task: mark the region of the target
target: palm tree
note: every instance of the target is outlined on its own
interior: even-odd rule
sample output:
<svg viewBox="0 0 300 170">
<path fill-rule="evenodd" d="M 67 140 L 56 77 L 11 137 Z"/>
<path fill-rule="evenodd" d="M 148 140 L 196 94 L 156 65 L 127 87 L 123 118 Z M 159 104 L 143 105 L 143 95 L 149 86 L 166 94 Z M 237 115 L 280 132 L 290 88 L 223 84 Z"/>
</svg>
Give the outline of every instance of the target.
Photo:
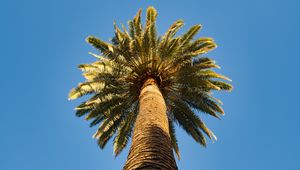
<svg viewBox="0 0 300 170">
<path fill-rule="evenodd" d="M 221 101 L 211 96 L 211 91 L 220 90 L 230 91 L 233 86 L 220 80 L 231 80 L 211 70 L 211 68 L 219 68 L 212 59 L 202 56 L 217 46 L 212 38 L 199 38 L 193 41 L 193 38 L 201 28 L 201 25 L 196 25 L 180 36 L 175 37 L 176 33 L 183 25 L 183 21 L 179 20 L 172 24 L 163 36 L 157 37 L 156 22 L 157 12 L 152 6 L 147 9 L 145 27 L 141 21 L 141 9 L 134 18 L 128 22 L 129 27 L 128 32 L 122 24 L 122 30 L 114 23 L 115 35 L 110 44 L 92 36 L 87 38 L 87 42 L 96 48 L 102 55 L 90 53 L 99 60 L 90 64 L 82 64 L 78 66 L 83 72 L 86 81 L 80 84 L 70 92 L 69 99 L 75 99 L 88 94 L 92 94 L 89 99 L 76 107 L 76 116 L 85 116 L 85 120 L 91 120 L 90 127 L 100 124 L 93 137 L 97 139 L 100 148 L 104 148 L 109 139 L 113 137 L 114 152 L 116 156 L 124 149 L 131 137 L 132 142 L 124 170 L 141 169 L 166 169 L 171 170 L 178 169 L 173 154 L 173 148 L 179 159 L 179 150 L 175 133 L 174 124 L 178 124 L 201 145 L 206 146 L 206 140 L 204 134 L 214 141 L 216 138 L 212 131 L 206 126 L 197 113 L 202 112 L 218 118 L 225 113 L 220 106 Z"/>
</svg>

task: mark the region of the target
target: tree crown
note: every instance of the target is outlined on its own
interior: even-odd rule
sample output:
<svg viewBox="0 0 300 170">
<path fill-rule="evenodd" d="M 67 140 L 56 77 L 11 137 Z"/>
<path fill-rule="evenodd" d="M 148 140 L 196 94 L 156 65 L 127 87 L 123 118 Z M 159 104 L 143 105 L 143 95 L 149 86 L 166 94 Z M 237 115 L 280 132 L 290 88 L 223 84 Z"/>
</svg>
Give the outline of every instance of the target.
<svg viewBox="0 0 300 170">
<path fill-rule="evenodd" d="M 179 36 L 176 36 L 177 31 L 183 26 L 183 21 L 179 20 L 173 23 L 163 36 L 157 36 L 156 25 L 157 12 L 152 6 L 147 9 L 145 26 L 141 22 L 141 10 L 139 10 L 136 16 L 128 22 L 128 31 L 123 24 L 121 29 L 114 23 L 115 34 L 111 43 L 105 42 L 100 39 L 90 35 L 86 40 L 101 53 L 97 54 L 89 53 L 98 59 L 94 63 L 78 65 L 83 72 L 86 81 L 73 88 L 69 94 L 69 99 L 75 99 L 88 94 L 93 94 L 90 98 L 81 104 L 76 109 L 76 115 L 80 117 L 85 115 L 85 120 L 91 120 L 90 126 L 100 125 L 94 136 L 98 141 L 100 148 L 103 148 L 111 137 L 115 135 L 114 140 L 114 151 L 117 156 L 127 144 L 130 139 L 136 117 L 138 113 L 139 99 L 140 92 L 144 82 L 150 77 L 155 79 L 162 94 L 166 102 L 169 121 L 170 135 L 175 153 L 179 156 L 179 151 L 175 134 L 174 122 L 178 124 L 200 144 L 206 147 L 206 140 L 203 134 L 206 134 L 211 140 L 217 140 L 212 131 L 207 127 L 197 114 L 198 111 L 202 112 L 217 118 L 224 114 L 221 101 L 213 97 L 211 91 L 220 90 L 230 91 L 233 86 L 221 80 L 231 81 L 230 79 L 213 71 L 212 68 L 220 68 L 213 59 L 202 56 L 216 47 L 216 44 L 212 38 L 200 38 L 194 39 L 195 35 L 200 31 L 201 25 L 192 26 L 187 32 Z"/>
</svg>

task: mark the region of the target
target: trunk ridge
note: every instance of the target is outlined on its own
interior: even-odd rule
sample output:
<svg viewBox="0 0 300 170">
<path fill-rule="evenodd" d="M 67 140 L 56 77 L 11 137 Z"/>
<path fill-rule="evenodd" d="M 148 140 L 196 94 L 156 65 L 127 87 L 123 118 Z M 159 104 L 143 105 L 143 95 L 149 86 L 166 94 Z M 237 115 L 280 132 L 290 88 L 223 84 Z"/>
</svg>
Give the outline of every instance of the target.
<svg viewBox="0 0 300 170">
<path fill-rule="evenodd" d="M 166 105 L 163 97 L 157 85 L 157 82 L 152 78 L 148 78 L 144 83 L 140 95 L 139 104 L 140 102 L 139 111 L 134 127 L 134 131 L 133 134 L 131 147 L 128 155 L 126 163 L 123 169 L 124 170 L 153 169 L 158 170 L 178 170 L 174 157 L 169 131 L 169 124 L 167 115 L 166 110 Z"/>
</svg>

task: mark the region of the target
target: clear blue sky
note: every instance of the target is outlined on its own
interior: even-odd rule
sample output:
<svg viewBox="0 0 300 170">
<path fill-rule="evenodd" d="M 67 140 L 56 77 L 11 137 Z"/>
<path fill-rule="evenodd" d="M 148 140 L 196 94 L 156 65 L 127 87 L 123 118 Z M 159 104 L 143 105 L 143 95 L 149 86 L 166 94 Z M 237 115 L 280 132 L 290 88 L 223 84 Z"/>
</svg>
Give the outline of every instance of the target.
<svg viewBox="0 0 300 170">
<path fill-rule="evenodd" d="M 209 1 L 189 0 L 175 1 L 143 0 L 135 1 L 131 0 L 113 1 L 88 0 L 84 1 L 74 0 L 0 0 L 0 37 L 1 75 L 0 92 L 1 96 L 0 143 L 0 170 L 116 170 L 121 168 L 125 161 L 128 149 L 115 159 L 111 141 L 104 150 L 100 150 L 92 136 L 95 129 L 90 129 L 84 120 L 75 117 L 73 109 L 80 101 L 67 102 L 67 95 L 70 89 L 82 80 L 81 73 L 76 67 L 79 63 L 90 62 L 95 59 L 87 54 L 93 50 L 84 40 L 89 35 L 95 35 L 107 41 L 113 34 L 113 21 L 125 23 L 134 16 L 139 8 L 145 9 L 151 4 L 159 11 L 158 26 L 159 33 L 163 33 L 174 20 L 184 19 L 186 23 L 184 30 L 193 25 L 199 23 L 203 25 L 203 29 L 199 36 L 214 37 L 219 47 L 208 55 L 216 60 L 222 68 L 220 72 L 232 78 L 235 89 L 230 93 L 215 94 L 225 102 L 226 116 L 219 120 L 203 116 L 209 126 L 218 137 L 217 143 L 209 143 L 207 148 L 203 148 L 198 145 L 180 129 L 178 135 L 182 158 L 178 163 L 180 170 L 284 170 L 300 170 L 300 138 L 299 127 L 300 113 L 298 109 L 300 80 L 299 76 L 300 20 L 299 3 L 295 0 L 243 0 Z"/>
</svg>

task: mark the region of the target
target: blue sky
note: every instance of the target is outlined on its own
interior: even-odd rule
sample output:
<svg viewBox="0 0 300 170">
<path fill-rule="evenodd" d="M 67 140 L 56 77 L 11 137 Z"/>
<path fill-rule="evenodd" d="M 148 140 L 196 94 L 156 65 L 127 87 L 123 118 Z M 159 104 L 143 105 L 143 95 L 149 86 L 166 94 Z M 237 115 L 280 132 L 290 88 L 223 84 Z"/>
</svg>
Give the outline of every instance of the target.
<svg viewBox="0 0 300 170">
<path fill-rule="evenodd" d="M 218 137 L 218 142 L 209 143 L 207 148 L 202 148 L 181 130 L 178 131 L 179 144 L 182 158 L 177 164 L 181 170 L 254 170 L 284 170 L 300 170 L 299 124 L 300 114 L 297 108 L 299 100 L 299 57 L 300 21 L 299 3 L 295 0 L 253 0 L 201 1 L 197 0 L 167 1 L 149 0 L 131 1 L 127 0 L 113 1 L 88 0 L 84 1 L 64 0 L 0 0 L 0 28 L 1 84 L 0 155 L 0 170 L 51 170 L 55 169 L 66 170 L 112 170 L 121 169 L 126 159 L 128 148 L 118 157 L 114 158 L 111 141 L 104 150 L 100 150 L 92 136 L 95 129 L 88 128 L 88 121 L 75 117 L 73 109 L 80 101 L 67 101 L 67 95 L 70 89 L 84 79 L 76 66 L 81 63 L 95 61 L 87 52 L 94 50 L 84 40 L 89 35 L 95 35 L 107 41 L 113 36 L 113 21 L 125 23 L 134 16 L 139 8 L 145 9 L 152 4 L 158 11 L 158 30 L 161 35 L 176 19 L 185 19 L 184 31 L 194 24 L 202 24 L 203 28 L 198 36 L 214 37 L 219 47 L 208 55 L 222 67 L 220 72 L 232 78 L 235 89 L 230 93 L 219 93 L 215 95 L 223 100 L 226 116 L 219 120 L 201 115 Z"/>
</svg>

